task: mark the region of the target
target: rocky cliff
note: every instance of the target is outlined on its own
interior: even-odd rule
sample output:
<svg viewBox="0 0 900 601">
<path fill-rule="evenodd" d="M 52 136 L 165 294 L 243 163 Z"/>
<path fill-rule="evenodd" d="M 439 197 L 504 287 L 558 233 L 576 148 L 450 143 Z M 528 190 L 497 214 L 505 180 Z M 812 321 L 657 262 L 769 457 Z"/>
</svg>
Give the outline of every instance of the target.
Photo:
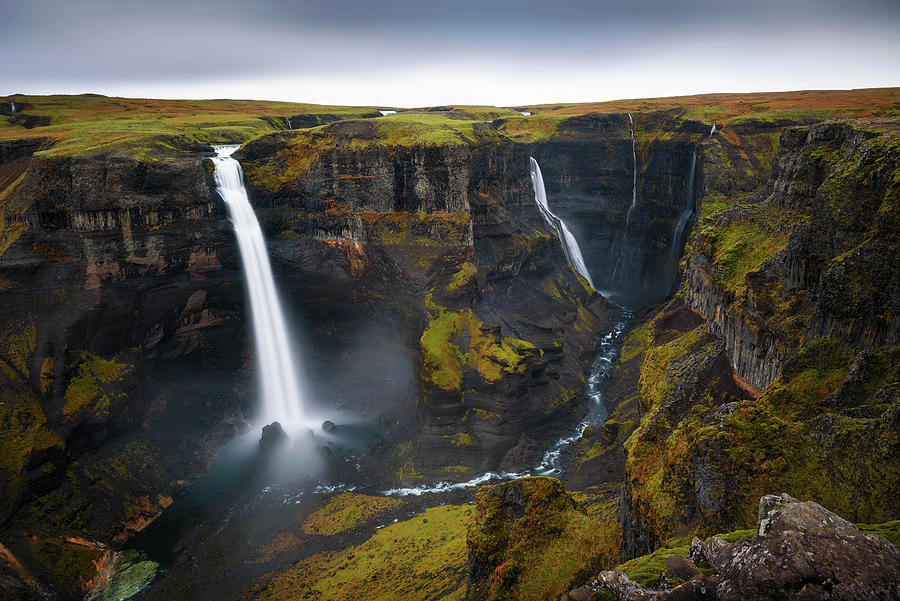
<svg viewBox="0 0 900 601">
<path fill-rule="evenodd" d="M 296 114 L 296 107 L 252 107 L 263 115 L 207 131 L 190 121 L 146 140 L 124 132 L 83 130 L 26 99 L 16 105 L 42 119 L 16 139 L 0 141 L 0 458 L 0 555 L 0 576 L 45 583 L 62 598 L 79 598 L 113 560 L 113 549 L 154 519 L 208 467 L 216 452 L 254 418 L 253 358 L 239 262 L 227 215 L 213 188 L 202 143 L 252 139 L 235 156 L 242 161 L 291 326 L 300 341 L 318 416 L 363 421 L 374 430 L 359 458 L 365 484 L 381 486 L 467 479 L 486 470 L 518 470 L 536 465 L 549 442 L 571 429 L 586 412 L 585 375 L 610 310 L 607 302 L 568 266 L 559 243 L 535 207 L 527 160 L 534 156 L 542 167 L 551 205 L 578 236 L 596 285 L 638 309 L 639 323 L 627 340 L 604 397 L 611 419 L 588 430 L 565 460 L 564 481 L 602 497 L 603 549 L 572 555 L 564 542 L 569 526 L 584 533 L 585 511 L 547 480 L 508 485 L 480 495 L 478 523 L 507 533 L 472 539 L 471 598 L 554 594 L 618 547 L 626 558 L 654 549 L 671 536 L 729 530 L 754 523 L 747 502 L 776 487 L 821 503 L 858 522 L 896 517 L 897 459 L 897 120 L 821 121 L 831 113 L 735 109 L 724 97 L 718 106 L 646 104 L 597 108 L 555 105 L 526 118 L 511 110 L 444 107 L 381 119 L 364 110 Z M 564 558 L 567 572 L 555 575 L 538 557 Z M 79 99 L 91 103 L 133 110 L 126 99 Z M 711 136 L 709 118 L 736 113 Z M 614 528 L 611 498 L 618 498 L 620 527 Z"/>
<path fill-rule="evenodd" d="M 625 558 L 653 549 L 665 538 L 694 527 L 706 533 L 746 526 L 752 517 L 741 509 L 774 484 L 823 502 L 858 521 L 881 521 L 896 517 L 898 509 L 892 491 L 897 487 L 897 378 L 898 220 L 896 173 L 900 160 L 896 120 L 824 123 L 783 129 L 767 182 L 728 196 L 720 184 L 733 166 L 717 141 L 704 142 L 700 150 L 703 187 L 699 221 L 685 253 L 683 282 L 677 299 L 631 335 L 630 345 L 639 348 L 643 358 L 633 381 L 646 415 L 625 445 L 626 484 L 622 498 Z M 689 309 L 697 314 L 691 321 L 676 317 Z"/>
</svg>

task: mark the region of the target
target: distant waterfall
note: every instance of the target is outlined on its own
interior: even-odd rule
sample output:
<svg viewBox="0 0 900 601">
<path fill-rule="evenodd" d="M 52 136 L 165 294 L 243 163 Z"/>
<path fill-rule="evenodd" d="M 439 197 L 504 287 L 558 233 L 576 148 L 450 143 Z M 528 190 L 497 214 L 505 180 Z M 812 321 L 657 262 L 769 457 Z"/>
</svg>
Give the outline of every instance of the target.
<svg viewBox="0 0 900 601">
<path fill-rule="evenodd" d="M 217 190 L 227 205 L 233 222 L 250 300 L 257 365 L 259 370 L 263 400 L 262 417 L 266 423 L 278 420 L 286 430 L 304 425 L 302 410 L 303 401 L 297 373 L 286 330 L 285 321 L 276 291 L 263 235 L 244 186 L 241 166 L 231 155 L 239 145 L 215 146 L 217 156 L 214 160 L 214 178 Z"/>
<path fill-rule="evenodd" d="M 530 161 L 530 172 L 537 205 L 544 219 L 557 233 L 568 261 L 589 283 L 594 288 L 594 284 L 585 263 L 577 241 L 564 222 L 550 210 L 540 167 L 536 160 L 532 157 Z"/>
<path fill-rule="evenodd" d="M 710 136 L 716 135 L 715 134 L 717 130 L 715 122 L 713 122 L 711 128 L 709 135 Z"/>
<path fill-rule="evenodd" d="M 289 117 L 284 117 L 284 119 L 286 123 L 288 126 L 289 130 L 292 130 L 292 124 Z"/>
<path fill-rule="evenodd" d="M 610 278 L 610 283 L 614 282 L 618 270 L 623 260 L 625 249 L 627 242 L 632 214 L 637 204 L 637 174 L 636 151 L 636 144 L 632 114 L 628 114 L 630 125 L 630 133 L 632 142 L 633 160 L 633 188 L 632 201 L 627 212 L 625 228 L 619 254 Z"/>
<path fill-rule="evenodd" d="M 685 203 L 673 233 L 671 244 L 671 253 L 673 264 L 677 261 L 678 252 L 680 245 L 682 233 L 688 221 L 694 210 L 694 188 L 696 161 L 696 150 L 692 155 L 688 176 Z"/>
<path fill-rule="evenodd" d="M 11 110 L 11 114 L 15 114 L 16 112 L 16 108 L 15 103 L 11 101 L 10 104 Z"/>
<path fill-rule="evenodd" d="M 386 116 L 394 114 L 398 113 L 397 112 L 396 110 L 378 110 L 378 111 L 382 116 Z"/>
</svg>

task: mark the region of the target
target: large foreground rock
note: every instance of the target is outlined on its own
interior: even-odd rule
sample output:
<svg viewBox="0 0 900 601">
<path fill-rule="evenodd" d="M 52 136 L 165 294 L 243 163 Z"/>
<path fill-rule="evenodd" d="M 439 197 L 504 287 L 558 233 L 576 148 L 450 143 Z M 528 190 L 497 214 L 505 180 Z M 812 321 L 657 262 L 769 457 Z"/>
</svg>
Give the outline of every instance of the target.
<svg viewBox="0 0 900 601">
<path fill-rule="evenodd" d="M 794 599 L 806 601 L 900 600 L 900 549 L 881 536 L 864 534 L 852 524 L 814 502 L 800 502 L 786 494 L 780 496 L 766 495 L 760 499 L 758 535 L 730 543 L 714 536 L 705 543 L 695 538 L 691 546 L 691 560 L 702 565 L 705 561 L 716 573 L 711 576 L 698 576 L 670 590 L 660 591 L 645 589 L 617 570 L 602 572 L 593 584 L 594 589 L 608 589 L 624 600 L 701 600 L 740 601 Z"/>
</svg>

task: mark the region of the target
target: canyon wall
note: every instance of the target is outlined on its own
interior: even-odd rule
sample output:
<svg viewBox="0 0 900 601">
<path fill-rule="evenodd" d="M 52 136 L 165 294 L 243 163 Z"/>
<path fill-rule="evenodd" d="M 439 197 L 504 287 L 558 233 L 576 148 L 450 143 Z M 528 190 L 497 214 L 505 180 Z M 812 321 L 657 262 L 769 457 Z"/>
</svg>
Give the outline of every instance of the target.
<svg viewBox="0 0 900 601">
<path fill-rule="evenodd" d="M 878 522 L 897 517 L 895 464 L 898 458 L 897 311 L 900 288 L 896 171 L 900 162 L 896 120 L 861 120 L 783 128 L 772 151 L 759 153 L 759 167 L 741 179 L 729 152 L 729 139 L 710 140 L 700 145 L 703 184 L 700 217 L 686 248 L 679 296 L 632 333 L 625 347 L 640 356 L 640 370 L 628 372 L 624 362 L 620 370 L 627 374 L 645 414 L 625 445 L 626 484 L 620 501 L 624 558 L 633 557 L 656 547 L 668 537 L 692 528 L 707 534 L 751 525 L 754 517 L 740 509 L 768 490 L 783 490 L 824 503 L 856 521 Z M 757 136 L 756 148 L 765 148 L 769 134 L 743 131 L 742 138 Z"/>
</svg>

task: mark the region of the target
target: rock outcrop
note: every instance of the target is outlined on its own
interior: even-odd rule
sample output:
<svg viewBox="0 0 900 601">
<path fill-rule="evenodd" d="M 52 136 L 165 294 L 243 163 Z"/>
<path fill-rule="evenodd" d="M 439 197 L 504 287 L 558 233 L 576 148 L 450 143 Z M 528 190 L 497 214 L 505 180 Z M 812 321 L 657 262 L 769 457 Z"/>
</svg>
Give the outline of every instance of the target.
<svg viewBox="0 0 900 601">
<path fill-rule="evenodd" d="M 556 599 L 576 582 L 582 582 L 601 566 L 613 560 L 616 550 L 603 530 L 563 488 L 559 481 L 551 478 L 538 477 L 520 479 L 492 486 L 482 487 L 476 495 L 476 513 L 468 527 L 467 539 L 469 572 L 466 597 L 467 601 Z"/>
<path fill-rule="evenodd" d="M 646 589 L 616 570 L 602 572 L 592 585 L 594 591 L 612 592 L 622 601 L 705 600 L 728 601 L 780 601 L 786 599 L 833 601 L 891 600 L 900 598 L 900 549 L 881 536 L 864 534 L 855 526 L 814 502 L 801 502 L 786 494 L 762 496 L 759 503 L 758 535 L 731 543 L 715 537 L 704 542 L 695 538 L 691 545 L 690 559 L 682 558 L 671 563 L 689 567 L 683 576 L 690 576 L 685 583 L 663 591 Z M 706 567 L 712 574 L 704 575 L 694 564 Z M 678 575 L 670 571 L 669 577 Z"/>
</svg>

